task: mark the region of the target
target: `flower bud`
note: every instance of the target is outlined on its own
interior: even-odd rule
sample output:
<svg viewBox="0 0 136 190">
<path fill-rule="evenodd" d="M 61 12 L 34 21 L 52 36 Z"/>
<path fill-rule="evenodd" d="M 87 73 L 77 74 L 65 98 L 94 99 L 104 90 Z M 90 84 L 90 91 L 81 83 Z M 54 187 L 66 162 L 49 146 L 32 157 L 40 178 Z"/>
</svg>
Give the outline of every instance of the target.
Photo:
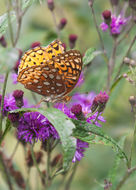
<svg viewBox="0 0 136 190">
<path fill-rule="evenodd" d="M 130 96 L 129 99 L 129 101 L 131 105 L 131 112 L 132 112 L 136 111 L 135 109 L 134 111 L 134 107 L 136 110 L 136 97 L 134 96 Z"/>
<path fill-rule="evenodd" d="M 20 64 L 20 60 L 18 60 L 15 64 L 13 70 L 14 68 L 15 73 L 18 73 L 18 68 Z"/>
<path fill-rule="evenodd" d="M 51 166 L 54 167 L 60 165 L 62 165 L 62 161 L 63 159 L 62 154 L 59 154 L 55 156 L 51 163 Z"/>
<path fill-rule="evenodd" d="M 26 163 L 28 167 L 32 167 L 34 163 L 33 164 L 32 154 L 31 156 L 31 151 L 29 149 L 27 152 L 26 159 Z"/>
<path fill-rule="evenodd" d="M 17 113 L 9 113 L 8 115 L 8 119 L 12 122 L 14 127 L 17 127 L 18 125 L 19 118 L 19 114 Z"/>
<path fill-rule="evenodd" d="M 66 44 L 64 43 L 62 43 L 62 45 L 65 51 L 66 51 Z"/>
<path fill-rule="evenodd" d="M 130 58 L 126 57 L 125 57 L 123 61 L 125 64 L 129 65 L 130 61 Z"/>
<path fill-rule="evenodd" d="M 83 114 L 82 110 L 82 106 L 80 104 L 76 104 L 72 106 L 71 111 L 76 117 L 77 119 L 81 120 L 85 120 L 84 114 Z"/>
<path fill-rule="evenodd" d="M 54 0 L 47 0 L 48 7 L 50 10 L 51 11 L 55 10 L 54 9 Z"/>
<path fill-rule="evenodd" d="M 31 45 L 31 48 L 34 48 L 41 45 L 42 44 L 38 41 L 35 42 L 34 41 Z"/>
<path fill-rule="evenodd" d="M 59 25 L 58 26 L 58 27 L 61 31 L 65 26 L 67 23 L 67 19 L 66 18 L 62 18 L 60 21 Z"/>
<path fill-rule="evenodd" d="M 129 5 L 132 9 L 136 10 L 136 0 L 129 0 Z"/>
<path fill-rule="evenodd" d="M 94 0 L 88 0 L 88 4 L 91 8 L 93 6 Z"/>
<path fill-rule="evenodd" d="M 111 0 L 111 4 L 114 6 L 117 6 L 119 2 L 119 0 Z"/>
<path fill-rule="evenodd" d="M 106 104 L 109 98 L 109 97 L 106 93 L 106 92 L 101 93 L 103 92 L 101 92 L 96 96 L 95 97 L 92 104 L 91 108 L 92 112 L 96 111 L 97 107 L 98 109 L 99 114 L 101 112 L 105 109 Z"/>
<path fill-rule="evenodd" d="M 73 34 L 69 35 L 69 45 L 72 50 L 75 46 L 75 44 L 77 39 L 77 35 L 76 34 Z"/>
<path fill-rule="evenodd" d="M 0 44 L 4 47 L 6 48 L 7 47 L 7 43 L 3 35 L 2 37 L 1 35 L 0 40 Z"/>
<path fill-rule="evenodd" d="M 44 154 L 40 151 L 39 151 L 35 153 L 35 157 L 38 164 L 41 163 L 43 155 Z"/>
<path fill-rule="evenodd" d="M 15 90 L 13 93 L 13 97 L 14 97 L 16 102 L 16 106 L 20 108 L 24 105 L 23 98 L 23 94 L 25 93 L 21 90 Z"/>
<path fill-rule="evenodd" d="M 105 10 L 102 14 L 103 17 L 106 24 L 110 24 L 111 20 L 111 11 L 107 10 Z"/>
</svg>

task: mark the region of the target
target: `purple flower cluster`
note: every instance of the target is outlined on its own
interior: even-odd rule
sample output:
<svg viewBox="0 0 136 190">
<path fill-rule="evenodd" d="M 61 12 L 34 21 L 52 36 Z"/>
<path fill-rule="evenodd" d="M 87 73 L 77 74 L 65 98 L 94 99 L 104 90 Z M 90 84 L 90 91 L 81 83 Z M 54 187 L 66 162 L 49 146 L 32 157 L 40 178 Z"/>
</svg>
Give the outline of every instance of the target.
<svg viewBox="0 0 136 190">
<path fill-rule="evenodd" d="M 44 141 L 51 137 L 53 137 L 55 139 L 59 138 L 59 136 L 57 132 L 50 122 L 47 119 L 47 118 L 42 115 L 38 112 L 26 112 L 28 113 L 24 113 L 22 117 L 20 118 L 18 128 L 18 138 L 25 141 L 25 142 L 29 142 L 32 143 L 39 140 Z"/>
<path fill-rule="evenodd" d="M 73 113 L 73 108 L 75 105 L 79 108 L 80 106 L 80 110 L 82 107 L 82 111 L 85 117 L 92 112 L 91 109 L 91 107 L 96 96 L 95 93 L 91 92 L 87 94 L 83 94 L 77 93 L 72 97 L 72 100 L 70 104 L 68 105 L 60 103 L 56 104 L 55 107 L 60 110 L 64 112 L 69 118 L 77 119 L 75 115 Z M 78 139 L 77 138 L 77 142 L 75 155 L 72 161 L 73 162 L 80 161 L 84 155 L 83 152 L 86 150 L 84 149 L 89 147 L 89 144 Z M 100 115 L 98 117 L 98 112 L 95 112 L 97 113 L 91 115 L 91 116 L 86 119 L 87 122 L 91 123 L 95 122 L 95 126 L 96 125 L 100 127 L 101 126 L 99 122 L 98 121 L 105 122 L 104 118 Z M 103 96 L 107 95 L 104 93 L 102 93 L 101 97 L 103 98 L 102 94 Z M 97 116 L 97 120 L 96 119 Z"/>
<path fill-rule="evenodd" d="M 122 14 L 117 15 L 119 16 L 111 15 L 111 18 L 110 23 L 106 23 L 106 22 L 105 18 L 104 20 L 105 21 L 100 24 L 100 28 L 103 29 L 101 30 L 105 32 L 106 31 L 109 29 L 110 29 L 111 35 L 119 35 L 123 27 L 124 26 L 129 22 L 127 21 L 131 18 L 124 18 L 122 15 Z"/>
<path fill-rule="evenodd" d="M 17 135 L 20 140 L 24 140 L 26 142 L 32 143 L 39 140 L 43 142 L 49 138 L 57 139 L 60 137 L 59 136 L 56 130 L 53 125 L 49 122 L 47 118 L 38 112 L 25 112 L 21 118 L 19 118 L 19 115 L 15 115 L 13 114 L 9 115 L 9 119 L 14 123 L 14 121 L 18 123 L 17 126 Z M 73 96 L 71 101 L 69 105 L 68 105 L 61 103 L 56 104 L 55 107 L 60 110 L 64 112 L 68 117 L 73 119 L 77 119 L 77 115 L 83 115 L 87 122 L 92 123 L 100 127 L 101 126 L 99 122 L 99 121 L 104 122 L 105 122 L 104 118 L 102 117 L 100 113 L 97 112 L 93 114 L 91 108 L 92 107 L 94 103 L 102 104 L 108 100 L 108 95 L 104 92 L 105 93 L 99 92 L 101 93 L 96 96 L 94 92 L 91 92 L 87 94 L 83 94 L 77 93 Z M 19 90 L 15 90 L 17 91 L 14 91 L 13 95 L 6 96 L 4 99 L 4 108 L 3 112 L 5 116 L 6 116 L 9 111 L 17 109 L 15 94 L 20 95 Z M 73 158 L 72 162 L 80 161 L 83 158 L 85 149 L 89 147 L 89 144 L 78 139 L 77 138 L 76 150 L 75 154 Z M 24 106 L 22 107 L 31 107 L 26 103 L 28 102 L 24 101 Z"/>
<path fill-rule="evenodd" d="M 19 108 L 16 106 L 16 101 L 13 95 L 12 94 L 8 94 L 10 95 L 5 96 L 4 100 L 4 104 L 3 111 L 4 116 L 6 116 L 8 112 Z M 24 101 L 24 106 L 22 107 L 27 108 L 31 106 L 29 105 L 27 100 L 25 98 Z M 1 102 L 2 97 L 0 94 L 0 104 Z"/>
</svg>

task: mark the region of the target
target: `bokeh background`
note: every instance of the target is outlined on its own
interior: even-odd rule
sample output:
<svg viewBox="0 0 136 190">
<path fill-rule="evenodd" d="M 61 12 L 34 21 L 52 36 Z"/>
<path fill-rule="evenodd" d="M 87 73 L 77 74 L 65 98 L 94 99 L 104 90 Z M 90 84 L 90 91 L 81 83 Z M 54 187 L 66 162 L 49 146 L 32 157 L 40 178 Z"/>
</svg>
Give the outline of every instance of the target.
<svg viewBox="0 0 136 190">
<path fill-rule="evenodd" d="M 62 17 L 67 18 L 67 25 L 61 32 L 61 40 L 67 44 L 67 49 L 69 49 L 68 40 L 68 36 L 71 34 L 76 34 L 78 38 L 75 48 L 79 50 L 84 54 L 87 49 L 91 47 L 101 50 L 98 36 L 94 25 L 91 12 L 87 0 L 54 0 L 55 4 L 55 13 L 58 23 Z M 133 130 L 133 120 L 130 105 L 128 101 L 130 95 L 134 95 L 136 93 L 133 86 L 123 79 L 118 85 L 111 95 L 103 116 L 106 119 L 106 123 L 102 126 L 104 131 L 118 141 L 121 137 L 126 135 L 125 146 L 125 150 L 128 156 L 129 154 L 130 146 Z M 71 187 L 72 190 L 99 190 L 103 189 L 104 179 L 106 179 L 114 163 L 114 159 L 115 155 L 111 148 L 100 145 L 90 145 L 90 148 L 86 150 L 85 156 L 81 161 Z M 17 46 L 24 51 L 28 50 L 33 42 L 39 41 L 43 47 L 48 44 L 53 40 L 57 38 L 51 13 L 48 8 L 46 1 L 41 1 L 43 2 L 40 6 L 39 1 L 35 1 L 24 16 L 21 30 L 21 34 Z M 85 72 L 84 84 L 79 88 L 77 90 L 83 93 L 93 91 L 97 93 L 104 90 L 106 83 L 107 71 L 106 64 L 100 54 L 99 56 L 94 59 Z M 112 10 L 109 0 L 95 0 L 94 7 L 98 23 L 99 25 L 102 21 L 101 13 L 106 9 Z M 133 34 L 134 36 L 135 30 L 132 31 L 125 41 L 118 47 L 117 54 L 117 64 L 120 64 L 120 62 L 127 49 L 127 44 L 130 40 Z M 21 169 L 24 175 L 27 173 L 24 167 L 24 159 L 23 150 L 20 144 L 15 157 L 16 165 Z M 19 84 L 13 85 L 9 79 L 8 84 L 7 93 L 11 92 L 15 89 L 21 89 L 25 91 L 25 96 L 32 104 L 31 93 L 27 90 L 25 90 L 23 86 Z M 7 154 L 11 154 L 17 140 L 14 137 L 13 132 L 6 137 L 5 144 L 7 150 Z M 112 49 L 112 39 L 109 33 L 102 33 L 103 41 L 109 57 Z M 135 174 L 122 188 L 122 190 L 136 190 Z M 117 182 L 121 179 L 125 167 L 123 162 L 121 162 L 117 175 Z M 37 186 L 35 170 L 33 169 L 31 173 L 31 179 L 33 182 L 33 189 L 38 189 Z M 6 10 L 5 0 L 0 0 L 0 15 L 4 14 Z M 4 183 L 0 175 L 0 190 L 6 190 L 7 188 Z M 57 185 L 60 179 L 56 179 L 54 185 L 51 189 L 53 190 L 57 189 Z M 133 47 L 131 57 L 136 57 L 136 46 Z M 9 34 L 7 31 L 5 37 L 10 46 Z M 135 156 L 132 162 L 136 163 Z M 16 22 L 12 25 L 16 28 Z M 127 67 L 123 68 L 127 70 Z M 40 99 L 40 96 L 36 96 Z"/>
</svg>

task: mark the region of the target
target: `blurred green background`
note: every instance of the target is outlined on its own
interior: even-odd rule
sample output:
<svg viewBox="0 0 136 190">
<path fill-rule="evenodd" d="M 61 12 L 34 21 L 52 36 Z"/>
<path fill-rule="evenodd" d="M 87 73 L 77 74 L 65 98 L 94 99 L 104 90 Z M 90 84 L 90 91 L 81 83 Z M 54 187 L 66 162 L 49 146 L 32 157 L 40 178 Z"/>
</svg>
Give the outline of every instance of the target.
<svg viewBox="0 0 136 190">
<path fill-rule="evenodd" d="M 69 49 L 68 42 L 68 38 L 69 34 L 76 34 L 78 37 L 76 49 L 79 49 L 83 55 L 88 48 L 93 47 L 99 50 L 101 50 L 98 36 L 94 25 L 91 12 L 87 0 L 55 0 L 55 14 L 58 22 L 62 17 L 66 18 L 68 22 L 65 28 L 61 32 L 61 40 L 67 44 L 67 49 Z M 130 105 L 128 101 L 130 95 L 134 95 L 136 92 L 133 86 L 123 79 L 119 84 L 111 95 L 103 116 L 106 120 L 106 123 L 102 125 L 104 131 L 118 141 L 122 136 L 126 135 L 125 148 L 127 155 L 129 155 L 130 145 L 133 132 L 133 120 Z M 82 160 L 78 169 L 71 188 L 73 190 L 99 190 L 103 189 L 104 179 L 106 179 L 113 165 L 115 155 L 111 148 L 112 147 L 105 147 L 101 145 L 90 145 L 90 148 L 86 151 L 85 156 Z M 36 41 L 40 41 L 42 46 L 46 45 L 57 37 L 55 33 L 55 29 L 51 13 L 47 7 L 46 1 L 41 1 L 44 2 L 40 5 L 38 0 L 29 8 L 23 19 L 20 37 L 17 46 L 24 51 L 29 49 L 32 43 Z M 85 75 L 85 82 L 79 90 L 83 93 L 86 93 L 92 91 L 98 93 L 103 90 L 106 84 L 107 71 L 106 64 L 100 54 L 98 57 L 94 59 L 91 65 L 89 66 Z M 94 7 L 98 23 L 99 25 L 102 21 L 101 14 L 105 9 L 112 9 L 109 0 L 95 0 Z M 117 53 L 117 64 L 119 64 L 127 49 L 127 44 L 135 33 L 133 29 L 131 33 L 127 38 L 118 48 Z M 112 49 L 112 39 L 109 33 L 101 33 L 104 41 L 104 44 L 109 56 Z M 21 144 L 15 156 L 16 162 L 25 174 L 26 172 L 23 166 L 23 157 Z M 16 141 L 11 134 L 6 137 L 6 145 L 9 155 L 12 152 Z M 136 186 L 135 175 L 122 187 L 122 190 L 135 190 Z M 117 177 L 117 181 L 120 180 L 125 167 L 124 163 L 121 162 Z M 7 91 L 10 92 L 14 89 L 24 89 L 22 85 L 18 84 L 11 87 L 10 80 Z M 0 15 L 6 12 L 5 0 L 0 0 Z M 0 189 L 5 190 L 6 187 L 0 178 Z M 29 91 L 25 90 L 25 96 L 30 100 L 31 95 Z M 5 37 L 10 46 L 9 33 L 7 32 Z M 54 185 L 51 189 L 56 190 L 58 181 L 57 178 Z M 132 48 L 133 55 L 136 55 L 136 46 Z M 36 180 L 36 176 L 33 176 L 31 171 L 32 180 Z M 136 160 L 134 156 L 133 162 L 136 164 Z M 16 22 L 12 25 L 16 28 Z M 35 181 L 32 189 L 36 189 L 34 185 Z"/>
</svg>

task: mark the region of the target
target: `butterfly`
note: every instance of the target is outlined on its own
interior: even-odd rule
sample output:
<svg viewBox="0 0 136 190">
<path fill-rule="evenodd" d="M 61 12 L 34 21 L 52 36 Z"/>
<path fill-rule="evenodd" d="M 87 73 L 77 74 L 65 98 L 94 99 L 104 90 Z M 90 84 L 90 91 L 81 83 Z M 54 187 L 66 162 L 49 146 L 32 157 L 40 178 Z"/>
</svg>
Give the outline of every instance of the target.
<svg viewBox="0 0 136 190">
<path fill-rule="evenodd" d="M 63 46 L 62 45 L 61 41 L 57 40 L 55 40 L 46 47 L 40 47 L 40 46 L 32 49 L 26 52 L 22 58 L 19 66 L 18 73 L 17 81 L 23 84 L 25 88 L 44 96 L 46 101 L 52 102 L 69 101 L 70 98 L 71 97 L 67 96 L 73 89 L 77 83 L 81 73 L 82 67 L 82 58 L 81 53 L 77 50 L 73 50 L 65 51 Z"/>
</svg>

